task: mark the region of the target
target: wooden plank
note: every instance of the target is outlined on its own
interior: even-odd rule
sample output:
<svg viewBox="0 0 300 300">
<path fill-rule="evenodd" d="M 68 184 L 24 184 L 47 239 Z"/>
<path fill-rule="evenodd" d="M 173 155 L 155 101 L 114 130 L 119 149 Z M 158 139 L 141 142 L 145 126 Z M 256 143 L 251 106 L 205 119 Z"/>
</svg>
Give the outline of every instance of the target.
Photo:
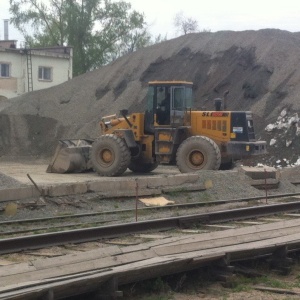
<svg viewBox="0 0 300 300">
<path fill-rule="evenodd" d="M 111 259 L 117 259 L 120 264 L 113 265 L 110 271 L 104 270 L 103 273 L 92 275 L 99 280 L 108 274 L 118 274 L 125 282 L 133 278 L 138 279 L 142 278 L 136 276 L 150 276 L 156 274 L 159 270 L 162 272 L 171 272 L 176 269 L 176 271 L 183 270 L 180 268 L 192 268 L 194 263 L 198 263 L 205 262 L 205 260 L 213 260 L 223 256 L 227 253 L 239 253 L 248 251 L 254 249 L 262 249 L 266 247 L 275 247 L 278 245 L 283 245 L 289 242 L 296 242 L 300 243 L 300 234 L 285 236 L 279 238 L 253 242 L 216 248 L 217 249 L 207 249 L 199 251 L 187 253 L 183 253 L 176 255 L 169 255 L 160 257 L 152 256 L 149 252 L 145 255 L 144 251 L 139 252 L 139 260 L 134 259 L 132 258 L 137 258 L 137 253 L 133 253 L 124 255 L 119 255 L 122 257 L 114 257 Z M 72 273 L 81 276 L 79 273 L 73 273 L 76 271 L 83 270 L 83 264 L 87 264 L 84 262 L 73 267 Z M 57 276 L 52 279 L 59 279 L 59 284 L 64 284 L 64 288 L 67 288 L 65 282 L 54 273 L 59 268 L 53 268 L 52 276 Z M 44 270 L 39 270 L 41 271 L 32 272 L 39 279 L 45 277 Z M 24 274 L 23 276 L 28 280 L 32 280 L 32 275 Z M 13 282 L 20 282 L 19 278 L 14 275 L 15 281 Z M 95 266 L 99 267 L 99 261 L 95 261 Z M 102 258 L 99 260 L 108 260 L 107 256 L 106 258 Z M 7 286 L 2 288 L 3 291 L 8 288 Z M 81 281 L 78 277 L 77 282 Z M 37 288 L 35 285 L 33 288 Z"/>
<path fill-rule="evenodd" d="M 171 255 L 171 257 L 177 258 L 183 255 L 187 258 L 191 258 L 197 256 L 206 255 L 210 254 L 213 255 L 224 252 L 228 254 L 232 259 L 232 255 L 236 253 L 246 253 L 250 251 L 263 249 L 267 249 L 268 253 L 270 253 L 270 249 L 275 249 L 281 246 L 288 244 L 300 244 L 300 234 L 298 231 L 297 233 L 270 239 L 260 241 L 262 240 L 238 244 L 232 244 L 216 248 L 187 252 L 176 254 Z"/>
<path fill-rule="evenodd" d="M 238 224 L 253 225 L 260 225 L 265 224 L 265 222 L 253 221 L 237 221 L 239 222 L 234 222 Z"/>
<path fill-rule="evenodd" d="M 298 220 L 286 220 L 279 222 L 269 223 L 267 224 L 250 226 L 234 229 L 230 229 L 222 231 L 211 232 L 199 235 L 193 235 L 189 237 L 186 236 L 178 238 L 176 241 L 167 243 L 169 246 L 181 244 L 186 244 L 192 242 L 207 242 L 213 239 L 229 237 L 235 237 L 241 235 L 249 234 L 253 233 L 274 232 L 276 233 L 278 229 L 283 228 L 293 228 L 291 227 L 297 228 L 300 232 L 300 219 Z"/>
<path fill-rule="evenodd" d="M 29 252 L 26 251 L 26 255 L 37 256 L 53 257 L 64 256 L 64 254 L 62 252 L 58 253 L 56 253 L 45 251 Z"/>
<path fill-rule="evenodd" d="M 7 260 L 0 259 L 0 266 L 5 266 L 15 264 L 17 263 Z"/>
<path fill-rule="evenodd" d="M 184 253 L 194 251 L 209 249 L 218 248 L 223 246 L 234 245 L 272 239 L 276 238 L 280 238 L 285 235 L 289 235 L 298 233 L 300 231 L 298 227 L 293 227 L 291 228 L 287 228 L 269 231 L 257 233 L 256 232 L 248 234 L 232 236 L 228 236 L 224 235 L 224 237 L 215 237 L 215 232 L 209 233 L 209 239 L 205 239 L 200 242 L 199 237 L 195 239 L 190 239 L 183 244 L 181 243 L 176 245 L 173 243 L 171 245 L 157 246 L 152 249 L 159 255 L 167 255 L 179 253 Z"/>
<path fill-rule="evenodd" d="M 85 261 L 72 262 L 71 255 L 67 259 L 69 264 L 61 265 L 51 265 L 52 260 L 57 262 L 64 257 L 47 259 L 47 264 L 40 263 L 38 270 L 32 269 L 25 273 L 3 276 L 0 280 L 1 291 L 5 291 L 17 283 L 23 285 L 41 282 L 48 279 L 56 280 L 60 279 L 60 284 L 64 277 L 70 276 L 79 277 L 96 272 L 95 276 L 100 280 L 109 274 L 118 274 L 125 281 L 131 278 L 140 279 L 138 276 L 150 276 L 159 272 L 171 272 L 176 267 L 181 267 L 175 271 L 194 267 L 199 264 L 225 256 L 226 253 L 232 258 L 241 257 L 250 253 L 269 253 L 278 247 L 288 244 L 300 244 L 300 226 L 291 226 L 300 223 L 296 220 L 289 220 L 292 222 L 287 221 L 269 224 L 253 226 L 246 228 L 246 230 L 232 229 L 220 232 L 215 232 L 201 235 L 166 239 L 160 243 L 152 242 L 133 247 L 125 247 L 118 250 L 118 254 L 110 256 L 109 255 L 95 259 L 92 255 Z M 188 251 L 179 252 L 173 251 L 175 245 L 181 249 L 188 242 Z M 159 248 L 166 253 L 156 253 Z M 80 255 L 87 256 L 87 253 L 80 253 Z M 239 235 L 234 235 L 233 232 L 239 232 Z M 165 251 L 167 246 L 169 251 Z M 288 224 L 292 227 L 288 228 Z M 129 252 L 126 248 L 130 248 Z"/>
<path fill-rule="evenodd" d="M 217 228 L 224 229 L 235 229 L 236 227 L 237 226 L 230 225 L 226 225 L 210 224 L 206 224 L 202 226 L 212 228 L 216 228 L 219 229 Z"/>
<path fill-rule="evenodd" d="M 93 260 L 98 257 L 102 257 L 104 254 L 96 250 L 69 256 L 58 257 L 55 260 L 51 259 L 36 260 L 35 262 L 32 262 L 37 269 L 41 269 L 49 267 L 60 266 L 65 264 L 69 264 L 83 260 L 83 259 L 88 260 L 88 259 Z M 101 248 L 101 251 L 105 252 L 105 255 L 115 254 L 122 253 L 127 253 L 137 251 L 144 249 L 148 249 L 152 246 L 158 245 L 162 245 L 161 242 L 156 241 L 133 247 L 126 247 L 119 250 L 118 246 L 116 251 L 112 251 L 112 247 L 105 248 Z M 34 270 L 36 268 L 33 268 L 27 264 L 22 264 L 22 268 L 19 263 L 18 266 L 12 266 L 8 268 L 3 269 L 3 267 L 0 268 L 0 275 L 3 274 L 10 275 Z M 164 246 L 171 242 L 170 247 L 176 240 L 176 243 L 180 242 L 185 244 L 193 242 L 197 243 L 200 241 L 204 242 L 208 239 L 203 239 L 203 235 L 197 236 L 197 239 L 195 239 L 195 235 L 189 237 L 179 238 L 171 238 L 163 241 Z M 218 238 L 218 234 L 214 233 L 207 234 L 214 239 Z M 289 225 L 290 222 L 282 222 L 276 223 L 275 230 L 279 224 Z M 228 231 L 223 231 L 221 236 L 228 236 Z M 269 226 L 263 225 L 265 229 Z M 254 229 L 259 229 L 257 225 Z M 280 233 L 276 229 L 275 233 Z M 237 234 L 237 230 L 233 231 Z M 242 230 L 248 233 L 248 231 Z M 99 256 L 96 256 L 98 252 Z M 191 238 L 192 237 L 192 240 L 188 240 Z M 295 221 L 291 220 L 293 222 Z"/>
<path fill-rule="evenodd" d="M 138 234 L 133 236 L 135 236 L 135 237 L 147 239 L 165 239 L 171 237 L 169 236 L 165 236 L 157 234 Z"/>
<path fill-rule="evenodd" d="M 90 271 L 77 274 L 68 275 L 64 276 L 60 276 L 52 278 L 42 279 L 33 281 L 21 282 L 16 282 L 10 285 L 4 286 L 5 287 L 0 287 L 0 292 L 12 290 L 19 289 L 29 286 L 37 286 L 43 284 L 43 285 L 51 283 L 54 283 L 58 281 L 71 280 L 75 280 L 83 277 L 98 274 L 101 278 L 104 273 L 109 272 L 113 269 L 108 268 L 110 269 L 104 269 L 100 272 L 97 270 Z"/>
<path fill-rule="evenodd" d="M 162 258 L 156 257 L 152 259 L 148 259 L 145 263 L 141 262 L 134 263 L 129 266 L 119 266 L 113 269 L 106 270 L 102 273 L 90 273 L 78 275 L 77 277 L 73 276 L 69 276 L 64 278 L 57 278 L 44 280 L 42 281 L 30 282 L 30 286 L 27 287 L 26 283 L 8 286 L 0 289 L 0 296 L 2 300 L 5 297 L 20 297 L 18 298 L 13 298 L 23 300 L 32 299 L 32 295 L 37 296 L 45 294 L 45 290 L 53 289 L 55 295 L 59 294 L 61 296 L 68 296 L 68 291 L 74 292 L 74 287 L 83 287 L 87 286 L 90 288 L 95 287 L 99 288 L 99 285 L 116 274 L 120 275 L 122 279 L 122 283 L 129 283 L 132 277 L 136 278 L 135 281 L 143 277 L 146 279 L 152 277 L 152 273 L 146 271 L 141 274 L 140 269 L 142 268 L 149 271 L 154 269 L 161 270 L 161 266 L 163 265 L 165 270 L 170 270 L 174 273 L 173 269 L 177 270 L 178 267 L 187 265 L 186 263 L 186 259 L 176 261 L 171 258 Z"/>
<path fill-rule="evenodd" d="M 26 277 L 21 274 L 16 274 L 8 276 L 3 275 L 0 282 L 0 286 L 4 287 L 3 286 L 11 284 L 14 282 L 35 281 L 39 279 L 43 279 L 56 277 L 65 275 L 69 275 L 88 271 L 105 269 L 120 265 L 127 264 L 138 261 L 142 261 L 156 256 L 156 253 L 152 250 L 148 250 L 137 252 L 124 254 L 110 257 L 106 257 L 98 259 L 86 261 L 83 261 L 71 264 L 53 267 L 52 268 L 42 269 L 26 273 Z"/>
<path fill-rule="evenodd" d="M 289 295 L 300 295 L 300 292 L 298 291 L 291 290 L 285 289 L 274 288 L 270 287 L 254 286 L 253 288 L 256 290 L 265 291 L 269 292 L 282 294 Z"/>
<path fill-rule="evenodd" d="M 75 264 L 71 266 L 64 266 L 63 270 L 60 268 L 52 268 L 51 272 L 44 270 L 37 271 L 32 274 L 26 274 L 26 280 L 29 280 L 47 278 L 56 276 L 60 276 L 63 274 L 72 274 L 93 269 L 100 269 L 109 266 L 121 266 L 123 265 L 128 268 L 131 263 L 135 264 L 138 260 L 143 266 L 147 260 L 156 256 L 150 251 L 141 251 L 141 253 L 132 253 L 109 258 L 104 258 L 91 262 L 84 262 Z M 205 249 L 205 250 L 168 256 L 167 257 L 175 259 L 185 259 L 189 258 L 192 259 L 196 257 L 205 257 L 207 255 L 213 255 L 220 256 L 222 253 L 246 251 L 250 249 L 256 249 L 268 246 L 277 246 L 285 243 L 289 241 L 296 241 L 300 242 L 300 233 L 297 234 L 264 241 L 259 241 L 237 245 L 224 246 L 214 249 Z M 5 277 L 1 281 L 1 285 L 9 284 L 9 280 Z M 17 275 L 13 277 L 14 281 L 18 280 L 19 282 L 23 278 Z"/>
<path fill-rule="evenodd" d="M 35 269 L 35 267 L 26 263 L 20 263 L 16 264 L 5 266 L 0 267 L 0 280 L 2 276 L 17 274 L 20 274 L 32 271 L 36 270 Z M 1 279 L 0 281 L 1 283 Z"/>
<path fill-rule="evenodd" d="M 52 289 L 55 295 L 64 294 L 68 297 L 68 289 L 71 293 L 72 296 L 75 289 L 77 291 L 80 290 L 83 292 L 87 291 L 93 285 L 98 288 L 102 282 L 104 282 L 109 279 L 112 275 L 112 270 L 105 270 L 105 273 L 93 272 L 87 273 L 74 276 L 67 276 L 63 278 L 57 278 L 40 281 L 21 283 L 5 287 L 0 289 L 0 299 L 7 299 L 4 297 L 14 297 L 13 299 L 27 300 L 36 299 L 41 299 L 41 296 L 45 296 L 45 291 Z"/>
<path fill-rule="evenodd" d="M 34 267 L 38 270 L 43 269 L 72 264 L 83 261 L 92 261 L 100 258 L 109 257 L 115 255 L 121 254 L 122 252 L 118 246 L 112 246 L 108 247 L 100 248 L 88 251 L 75 254 L 66 255 L 55 258 L 43 259 L 35 260 L 31 262 Z"/>
<path fill-rule="evenodd" d="M 300 216 L 300 214 L 294 213 L 285 213 L 287 214 L 283 214 L 286 216 L 299 218 Z"/>
<path fill-rule="evenodd" d="M 159 239 L 160 240 L 151 241 L 137 245 L 132 246 L 124 247 L 120 249 L 123 253 L 127 253 L 144 250 L 150 249 L 152 247 L 159 245 L 168 245 L 168 244 L 180 241 L 183 237 L 172 237 L 173 238 Z M 187 235 L 183 238 L 189 238 L 195 235 Z"/>
<path fill-rule="evenodd" d="M 174 259 L 170 258 L 159 258 L 155 257 L 152 259 L 152 258 L 141 261 L 136 261 L 129 265 L 121 265 L 116 267 L 119 268 L 119 267 L 124 270 L 132 269 L 133 268 L 138 270 L 141 266 L 141 268 L 145 267 L 150 261 L 152 265 L 153 264 L 153 260 L 161 262 L 165 261 L 169 262 L 169 263 L 174 261 Z M 0 291 L 4 291 L 4 290 L 16 288 L 20 289 L 22 286 L 24 287 L 29 284 L 30 285 L 38 285 L 38 284 L 43 282 L 44 283 L 49 281 L 50 279 L 44 279 L 41 282 L 41 277 L 39 277 L 40 280 L 31 281 L 23 282 L 23 283 L 18 280 L 17 283 L 13 284 L 9 286 L 7 285 L 1 288 L 0 287 Z M 52 280 L 59 280 L 60 282 L 64 279 L 79 276 L 83 276 L 79 274 L 78 275 L 74 274 L 76 275 L 66 276 L 56 277 L 55 279 L 51 279 Z M 136 257 L 136 254 L 132 254 L 132 255 Z M 210 259 L 211 261 L 212 257 L 210 254 Z M 28 280 L 28 275 L 25 275 Z M 98 269 L 97 271 L 93 271 L 99 273 Z M 94 272 L 89 272 L 89 274 L 93 273 Z"/>
<path fill-rule="evenodd" d="M 133 241 L 117 240 L 118 239 L 115 240 L 105 241 L 105 244 L 119 245 L 124 246 L 132 245 L 136 245 L 141 244 L 137 241 L 131 242 Z"/>
<path fill-rule="evenodd" d="M 54 258 L 47 258 L 34 260 L 29 263 L 31 264 L 25 263 L 15 264 L 13 265 L 0 267 L 0 276 L 6 276 L 16 274 L 20 274 L 37 270 L 42 269 L 50 268 L 83 261 L 87 261 L 97 259 L 103 257 L 114 255 L 121 254 L 122 252 L 119 247 L 115 246 L 110 247 L 102 248 L 95 250 L 88 251 L 83 253 L 73 254 L 66 255 Z"/>
<path fill-rule="evenodd" d="M 180 232 L 185 233 L 190 233 L 197 234 L 209 232 L 206 230 L 197 230 L 187 229 L 183 229 L 181 230 L 180 231 Z"/>
<path fill-rule="evenodd" d="M 260 218 L 261 220 L 269 222 L 279 222 L 285 220 L 282 218 Z"/>
</svg>

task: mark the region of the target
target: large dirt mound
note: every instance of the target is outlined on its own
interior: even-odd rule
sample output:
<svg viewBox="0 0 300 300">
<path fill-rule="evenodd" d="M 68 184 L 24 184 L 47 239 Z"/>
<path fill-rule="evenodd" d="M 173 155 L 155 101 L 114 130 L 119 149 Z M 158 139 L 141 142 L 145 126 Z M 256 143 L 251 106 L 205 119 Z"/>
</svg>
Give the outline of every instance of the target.
<svg viewBox="0 0 300 300">
<path fill-rule="evenodd" d="M 144 111 L 147 82 L 151 80 L 184 80 L 193 81 L 195 85 L 195 104 L 198 109 L 213 109 L 213 98 L 222 97 L 224 91 L 229 90 L 228 110 L 253 110 L 258 137 L 264 134 L 264 129 L 267 124 L 275 121 L 281 110 L 285 107 L 294 112 L 298 111 L 300 107 L 299 97 L 300 93 L 300 34 L 277 30 L 267 29 L 266 30 L 237 32 L 228 31 L 212 33 L 207 32 L 187 35 L 146 48 L 120 58 L 111 64 L 89 73 L 79 76 L 68 82 L 52 88 L 30 93 L 0 104 L 0 155 L 20 156 L 18 155 L 47 156 L 52 154 L 58 138 L 87 138 L 99 135 L 98 122 L 103 115 L 115 113 L 126 107 L 130 111 Z"/>
</svg>

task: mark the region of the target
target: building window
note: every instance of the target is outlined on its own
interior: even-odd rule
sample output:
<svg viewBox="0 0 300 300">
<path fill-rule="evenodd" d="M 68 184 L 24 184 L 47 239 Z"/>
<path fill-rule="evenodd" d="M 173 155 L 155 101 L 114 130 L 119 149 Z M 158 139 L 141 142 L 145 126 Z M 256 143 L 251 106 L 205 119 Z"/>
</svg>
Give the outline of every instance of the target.
<svg viewBox="0 0 300 300">
<path fill-rule="evenodd" d="M 7 63 L 0 63 L 0 77 L 10 77 L 10 65 Z"/>
<path fill-rule="evenodd" d="M 52 80 L 52 68 L 48 67 L 39 67 L 38 76 L 38 78 L 39 80 L 50 81 Z"/>
</svg>

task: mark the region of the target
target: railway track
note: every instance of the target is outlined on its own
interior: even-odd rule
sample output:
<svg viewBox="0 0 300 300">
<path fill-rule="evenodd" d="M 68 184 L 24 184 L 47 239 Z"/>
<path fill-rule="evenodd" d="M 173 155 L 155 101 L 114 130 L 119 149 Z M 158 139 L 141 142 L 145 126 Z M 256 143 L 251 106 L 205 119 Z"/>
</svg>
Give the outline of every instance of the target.
<svg viewBox="0 0 300 300">
<path fill-rule="evenodd" d="M 143 221 L 109 225 L 78 229 L 74 230 L 68 230 L 51 233 L 39 234 L 2 239 L 0 241 L 0 254 L 10 253 L 25 250 L 42 248 L 57 245 L 62 245 L 70 243 L 82 243 L 90 241 L 101 240 L 145 232 L 154 232 L 179 228 L 195 228 L 195 226 L 199 226 L 215 224 L 255 218 L 266 216 L 275 215 L 288 212 L 298 212 L 300 209 L 300 201 L 256 206 L 205 213 L 182 216 Z"/>
<path fill-rule="evenodd" d="M 196 209 L 207 206 L 214 206 L 235 203 L 235 204 L 265 199 L 265 196 L 260 196 L 258 197 L 249 197 L 237 199 L 195 202 L 191 203 L 185 203 L 162 206 L 148 207 L 133 209 L 118 209 L 109 211 L 75 214 L 71 214 L 60 216 L 56 216 L 41 218 L 22 219 L 5 221 L 0 222 L 0 237 L 15 237 L 19 235 L 32 234 L 60 231 L 73 228 L 73 229 L 85 227 L 95 227 L 101 224 L 103 226 L 115 223 L 126 222 L 132 222 L 138 218 L 143 220 L 153 218 L 153 212 L 155 211 L 159 218 L 159 212 L 169 212 L 169 217 L 173 214 L 180 215 L 192 214 L 196 213 Z M 270 195 L 267 199 L 280 199 L 287 202 L 292 201 L 290 197 L 299 195 L 299 193 L 290 194 Z"/>
</svg>

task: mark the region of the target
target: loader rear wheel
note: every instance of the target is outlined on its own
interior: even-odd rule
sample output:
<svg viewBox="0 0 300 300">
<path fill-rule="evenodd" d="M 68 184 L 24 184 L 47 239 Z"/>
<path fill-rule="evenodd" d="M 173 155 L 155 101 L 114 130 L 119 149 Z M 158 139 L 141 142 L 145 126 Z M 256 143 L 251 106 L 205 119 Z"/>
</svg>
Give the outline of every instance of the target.
<svg viewBox="0 0 300 300">
<path fill-rule="evenodd" d="M 142 173 L 148 173 L 152 171 L 158 167 L 158 163 L 144 163 L 139 160 L 132 160 L 130 163 L 128 168 L 133 172 Z"/>
<path fill-rule="evenodd" d="M 176 154 L 176 160 L 179 170 L 183 173 L 195 172 L 201 170 L 215 170 L 219 169 L 221 162 L 221 155 L 220 150 L 217 144 L 212 140 L 206 137 L 200 136 L 193 136 L 185 140 L 179 147 Z"/>
<path fill-rule="evenodd" d="M 90 153 L 90 157 L 92 164 L 93 168 L 99 175 L 104 176 L 117 176 L 123 174 L 126 170 L 130 162 L 131 157 L 130 152 L 124 140 L 112 134 L 108 134 L 102 136 L 95 140 L 92 146 Z"/>
</svg>

